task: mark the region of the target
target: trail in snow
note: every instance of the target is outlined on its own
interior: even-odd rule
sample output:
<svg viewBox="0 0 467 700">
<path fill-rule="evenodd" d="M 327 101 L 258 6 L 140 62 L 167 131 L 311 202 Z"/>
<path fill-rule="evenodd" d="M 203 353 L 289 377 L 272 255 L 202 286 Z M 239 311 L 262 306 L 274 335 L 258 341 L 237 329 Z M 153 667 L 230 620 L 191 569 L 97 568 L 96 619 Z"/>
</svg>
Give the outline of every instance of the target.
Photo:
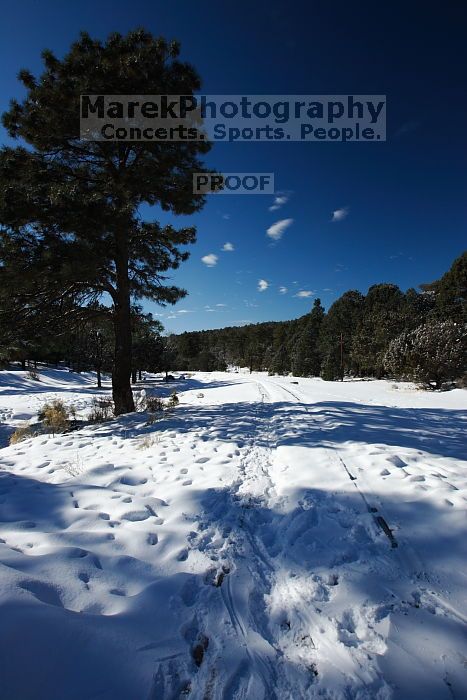
<svg viewBox="0 0 467 700">
<path fill-rule="evenodd" d="M 179 383 L 181 406 L 154 426 L 137 414 L 60 436 L 43 435 L 0 450 L 0 641 L 5 652 L 0 659 L 1 700 L 74 700 L 79 698 L 169 700 L 187 697 L 206 700 L 327 698 L 331 700 L 462 698 L 466 689 L 465 508 L 467 497 L 466 463 L 462 459 L 465 440 L 465 391 L 434 395 L 385 382 L 339 383 L 273 377 L 201 373 Z M 57 371 L 44 374 L 40 385 L 22 382 L 21 373 L 0 373 L 0 407 L 6 432 L 37 410 L 43 397 L 73 397 L 83 415 L 95 393 L 91 379 Z M 149 376 L 143 384 L 149 393 L 168 394 L 172 388 Z"/>
</svg>

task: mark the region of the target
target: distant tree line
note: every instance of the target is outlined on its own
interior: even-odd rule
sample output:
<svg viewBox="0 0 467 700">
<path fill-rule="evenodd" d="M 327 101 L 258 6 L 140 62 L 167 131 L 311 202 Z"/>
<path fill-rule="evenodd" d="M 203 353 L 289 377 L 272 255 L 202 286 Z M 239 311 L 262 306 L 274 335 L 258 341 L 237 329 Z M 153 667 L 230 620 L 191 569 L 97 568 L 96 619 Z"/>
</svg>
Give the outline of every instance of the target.
<svg viewBox="0 0 467 700">
<path fill-rule="evenodd" d="M 205 371 L 222 370 L 231 365 L 247 367 L 252 371 L 260 370 L 275 374 L 292 374 L 296 376 L 311 377 L 319 376 L 326 380 L 337 380 L 346 377 L 390 377 L 415 380 L 428 387 L 439 388 L 445 383 L 463 377 L 466 371 L 467 331 L 467 252 L 453 262 L 450 270 L 439 280 L 429 284 L 421 284 L 419 292 L 412 288 L 403 293 L 396 284 L 373 284 L 366 295 L 354 290 L 348 291 L 335 301 L 326 314 L 320 300 L 316 299 L 310 312 L 298 319 L 284 322 L 271 322 L 197 332 L 188 332 L 172 337 L 171 341 L 176 353 L 174 364 L 179 368 Z"/>
<path fill-rule="evenodd" d="M 102 386 L 102 375 L 111 375 L 113 370 L 115 335 L 111 308 L 96 303 L 85 306 L 69 305 L 59 313 L 44 311 L 25 314 L 10 304 L 8 298 L 0 292 L 0 369 L 12 362 L 20 363 L 23 368 L 35 369 L 38 362 L 53 365 L 63 363 L 75 372 L 94 371 L 98 387 Z M 149 313 L 144 313 L 141 306 L 133 304 L 130 312 L 132 336 L 131 371 L 132 384 L 142 377 L 142 372 L 167 372 L 173 362 L 173 354 L 170 341 L 164 334 L 162 324 Z"/>
</svg>

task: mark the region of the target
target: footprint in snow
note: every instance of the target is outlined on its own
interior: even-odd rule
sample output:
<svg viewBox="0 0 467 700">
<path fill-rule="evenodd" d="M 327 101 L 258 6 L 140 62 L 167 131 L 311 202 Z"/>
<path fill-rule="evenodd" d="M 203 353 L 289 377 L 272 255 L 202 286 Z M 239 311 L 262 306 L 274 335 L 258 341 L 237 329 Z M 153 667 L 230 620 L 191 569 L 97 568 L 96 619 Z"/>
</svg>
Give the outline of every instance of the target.
<svg viewBox="0 0 467 700">
<path fill-rule="evenodd" d="M 36 528 L 36 523 L 33 521 L 20 521 L 18 522 L 17 523 L 17 529 L 31 529 Z"/>
<path fill-rule="evenodd" d="M 131 522 L 137 522 L 145 520 L 149 518 L 150 514 L 148 510 L 137 510 L 133 511 L 130 511 L 122 516 L 122 518 Z"/>
<path fill-rule="evenodd" d="M 196 460 L 195 463 L 199 464 L 203 464 L 209 461 L 210 459 L 210 457 L 201 457 Z"/>
<path fill-rule="evenodd" d="M 109 590 L 109 593 L 113 595 L 125 597 L 127 596 L 127 592 L 122 588 L 114 588 Z"/>
<path fill-rule="evenodd" d="M 189 479 L 182 482 L 182 484 L 183 486 L 187 486 L 192 485 L 192 481 L 193 480 Z"/>
<path fill-rule="evenodd" d="M 394 456 L 388 457 L 387 460 L 395 466 L 399 468 L 403 468 L 403 467 L 407 466 L 407 463 L 402 460 L 399 456 L 395 455 Z"/>
<path fill-rule="evenodd" d="M 195 603 L 198 597 L 200 589 L 196 576 L 190 575 L 186 582 L 183 586 L 180 593 L 181 598 L 186 607 L 192 607 Z"/>
<path fill-rule="evenodd" d="M 135 486 L 143 485 L 143 484 L 147 483 L 147 478 L 143 478 L 134 476 L 130 474 L 125 474 L 127 475 L 123 475 L 120 479 L 120 483 L 124 485 Z"/>
<path fill-rule="evenodd" d="M 48 605 L 52 605 L 58 607 L 63 607 L 63 604 L 60 598 L 59 593 L 53 586 L 39 581 L 26 581 L 19 584 L 19 587 L 26 591 L 30 592 L 37 600 Z"/>
</svg>

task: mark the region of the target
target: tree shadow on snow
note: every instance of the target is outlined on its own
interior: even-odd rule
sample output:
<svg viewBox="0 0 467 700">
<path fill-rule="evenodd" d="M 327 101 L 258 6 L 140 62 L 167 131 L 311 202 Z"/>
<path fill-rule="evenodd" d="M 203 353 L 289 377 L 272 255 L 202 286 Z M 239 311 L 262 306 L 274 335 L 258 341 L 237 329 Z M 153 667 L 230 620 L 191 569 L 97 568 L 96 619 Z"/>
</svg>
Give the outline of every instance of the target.
<svg viewBox="0 0 467 700">
<path fill-rule="evenodd" d="M 179 406 L 174 414 L 173 428 L 197 431 L 208 430 L 211 439 L 244 442 L 245 429 L 259 446 L 266 446 L 264 433 L 255 437 L 255 424 L 258 416 L 268 421 L 278 418 L 273 431 L 278 435 L 277 445 L 327 447 L 348 442 L 359 442 L 371 445 L 385 445 L 417 450 L 441 456 L 464 459 L 466 453 L 467 411 L 454 409 L 398 408 L 342 402 L 319 402 L 305 409 L 304 405 L 281 402 L 262 404 L 242 402 L 229 404 L 202 406 Z"/>
<path fill-rule="evenodd" d="M 423 597 L 437 585 L 437 572 L 450 569 L 452 586 L 463 586 L 462 573 L 454 563 L 459 561 L 459 533 L 446 531 L 443 510 L 426 501 L 411 505 L 410 557 L 406 549 L 405 532 L 398 532 L 399 546 L 395 550 L 357 493 L 304 488 L 290 494 L 290 509 L 280 510 L 268 506 L 261 500 L 242 496 L 233 486 L 191 491 L 193 510 L 197 514 L 191 527 L 183 560 L 169 547 L 163 553 L 173 562 L 168 570 L 177 573 L 155 574 L 151 581 L 146 563 L 108 546 L 103 556 L 98 541 L 86 549 L 76 546 L 77 529 L 70 528 L 66 505 L 69 504 L 71 484 L 54 485 L 0 472 L 0 580 L 9 582 L 1 597 L 0 643 L 4 651 L 0 663 L 2 698 L 6 700 L 71 700 L 92 696 L 128 700 L 129 696 L 145 700 L 178 700 L 190 689 L 196 697 L 221 697 L 227 700 L 245 696 L 254 681 L 263 689 L 260 697 L 280 700 L 280 677 L 291 678 L 311 696 L 343 682 L 342 697 L 374 698 L 385 681 L 394 682 L 394 668 L 388 667 L 385 679 L 385 648 L 375 655 L 376 633 L 370 631 L 379 621 L 389 618 L 388 639 L 398 631 L 390 625 L 397 615 L 422 625 L 440 640 L 439 653 L 449 652 L 454 645 L 461 652 L 464 623 L 447 609 L 439 608 Z M 410 687 L 410 698 L 450 697 L 439 670 L 422 667 L 415 657 L 403 679 L 399 697 Z M 139 592 L 128 598 L 122 613 L 102 614 L 85 602 L 112 585 L 115 575 L 128 576 Z M 338 664 L 319 646 L 322 628 L 351 658 L 366 658 L 370 652 L 373 681 L 357 672 L 342 679 Z M 77 607 L 71 606 L 62 590 L 73 587 L 67 578 L 75 564 L 68 569 L 64 560 L 61 577 L 50 582 L 50 556 L 78 562 L 82 570 L 97 569 L 95 581 L 85 590 L 85 579 L 73 583 L 77 588 Z M 10 549 L 14 539 L 10 530 L 47 533 L 47 540 L 57 545 L 55 553 L 30 556 Z M 389 497 L 383 501 L 380 512 L 392 514 L 390 523 L 407 517 L 404 505 Z M 295 645 L 303 660 L 299 663 L 278 651 L 278 639 L 293 650 Z M 159 546 L 170 536 L 170 523 L 158 528 Z M 363 638 L 358 631 L 362 616 L 374 639 Z M 340 613 L 331 606 L 335 596 L 341 596 Z M 12 581 L 23 590 L 22 596 L 12 595 Z M 248 643 L 254 639 L 262 639 L 261 645 Z M 429 568 L 423 567 L 427 555 Z"/>
</svg>

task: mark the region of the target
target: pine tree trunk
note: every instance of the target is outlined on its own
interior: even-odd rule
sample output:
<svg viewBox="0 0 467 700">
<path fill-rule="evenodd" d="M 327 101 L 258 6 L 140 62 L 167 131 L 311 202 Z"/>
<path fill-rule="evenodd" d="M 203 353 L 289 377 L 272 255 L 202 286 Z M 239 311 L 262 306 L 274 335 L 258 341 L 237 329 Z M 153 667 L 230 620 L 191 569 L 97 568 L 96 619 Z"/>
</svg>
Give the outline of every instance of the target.
<svg viewBox="0 0 467 700">
<path fill-rule="evenodd" d="M 140 369 L 138 373 L 138 378 L 140 382 L 142 379 L 142 370 Z"/>
<path fill-rule="evenodd" d="M 102 388 L 101 373 L 100 365 L 99 367 L 98 365 L 97 372 L 97 386 L 98 388 Z"/>
<path fill-rule="evenodd" d="M 118 231 L 115 236 L 116 250 L 115 260 L 116 268 L 116 293 L 114 301 L 114 320 L 115 342 L 114 363 L 112 377 L 112 390 L 115 415 L 133 412 L 135 409 L 130 380 L 131 374 L 131 333 L 130 296 L 128 272 L 128 250 L 125 231 Z"/>
<path fill-rule="evenodd" d="M 137 382 L 137 372 L 136 370 L 132 370 L 131 375 L 131 383 L 134 384 Z"/>
</svg>

